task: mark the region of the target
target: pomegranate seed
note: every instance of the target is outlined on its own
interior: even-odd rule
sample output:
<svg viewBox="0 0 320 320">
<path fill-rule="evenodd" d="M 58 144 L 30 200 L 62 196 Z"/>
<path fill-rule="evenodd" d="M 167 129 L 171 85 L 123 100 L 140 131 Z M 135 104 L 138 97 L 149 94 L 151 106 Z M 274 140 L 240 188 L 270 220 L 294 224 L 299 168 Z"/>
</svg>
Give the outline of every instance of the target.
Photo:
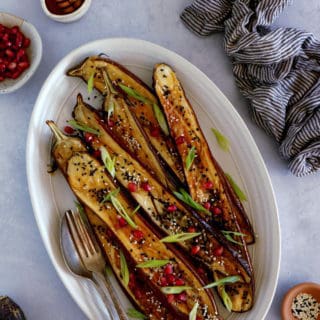
<svg viewBox="0 0 320 320">
<path fill-rule="evenodd" d="M 101 152 L 98 148 L 98 150 L 94 150 L 92 154 L 95 158 L 100 159 L 101 157 Z"/>
<path fill-rule="evenodd" d="M 64 128 L 64 132 L 68 134 L 73 134 L 75 130 L 70 126 L 65 126 Z"/>
<path fill-rule="evenodd" d="M 152 190 L 152 188 L 147 182 L 143 182 L 141 186 L 142 186 L 143 190 L 147 191 L 148 192 Z"/>
<path fill-rule="evenodd" d="M 183 279 L 178 279 L 175 281 L 175 285 L 178 286 L 183 286 L 185 283 Z"/>
<path fill-rule="evenodd" d="M 5 51 L 5 54 L 10 58 L 14 57 L 14 52 L 12 50 L 8 49 Z"/>
<path fill-rule="evenodd" d="M 168 293 L 167 298 L 168 303 L 170 303 L 174 302 L 175 298 L 174 294 L 169 294 Z"/>
<path fill-rule="evenodd" d="M 209 202 L 205 202 L 207 203 L 203 203 L 205 204 L 203 205 L 205 209 L 209 210 L 211 206 L 211 203 Z"/>
<path fill-rule="evenodd" d="M 180 301 L 186 301 L 187 300 L 187 296 L 185 292 L 183 292 L 177 295 L 177 299 Z"/>
<path fill-rule="evenodd" d="M 213 252 L 214 255 L 216 256 L 220 256 L 222 255 L 224 250 L 223 246 L 218 246 L 220 247 L 215 248 Z"/>
<path fill-rule="evenodd" d="M 177 207 L 174 205 L 169 205 L 167 209 L 168 212 L 173 212 L 177 210 Z"/>
<path fill-rule="evenodd" d="M 199 267 L 198 269 L 197 267 L 197 271 L 200 276 L 206 275 L 205 274 L 205 270 L 203 268 Z"/>
<path fill-rule="evenodd" d="M 180 145 L 185 142 L 185 137 L 183 136 L 179 136 L 176 140 L 176 144 L 179 145 Z"/>
<path fill-rule="evenodd" d="M 0 66 L 0 72 L 4 72 L 6 69 L 6 65 L 3 63 L 1 63 Z"/>
<path fill-rule="evenodd" d="M 128 223 L 127 222 L 123 217 L 119 217 L 118 219 L 119 225 L 120 227 L 124 227 L 127 226 Z"/>
<path fill-rule="evenodd" d="M 134 293 L 134 294 L 137 299 L 141 299 L 142 298 L 142 294 L 140 290 L 138 289 L 136 289 Z"/>
<path fill-rule="evenodd" d="M 192 233 L 196 232 L 196 228 L 191 226 L 191 227 L 188 228 L 188 232 Z"/>
<path fill-rule="evenodd" d="M 30 43 L 31 42 L 29 38 L 25 38 L 24 40 L 23 47 L 25 48 L 29 47 Z"/>
<path fill-rule="evenodd" d="M 173 265 L 171 264 L 167 264 L 164 269 L 164 274 L 168 275 L 173 273 Z"/>
<path fill-rule="evenodd" d="M 11 75 L 11 78 L 14 79 L 18 78 L 21 73 L 21 71 L 19 70 L 17 71 Z"/>
<path fill-rule="evenodd" d="M 9 35 L 10 34 L 6 33 L 2 36 L 2 40 L 5 42 L 7 42 L 9 39 Z"/>
<path fill-rule="evenodd" d="M 94 137 L 94 135 L 92 133 L 86 132 L 85 131 L 84 138 L 87 143 L 91 143 L 93 141 Z"/>
<path fill-rule="evenodd" d="M 208 181 L 204 183 L 203 186 L 206 190 L 212 189 L 213 185 L 214 184 L 210 181 Z"/>
<path fill-rule="evenodd" d="M 156 128 L 151 129 L 150 134 L 152 137 L 159 137 L 160 133 L 160 129 L 158 127 L 154 127 Z"/>
<path fill-rule="evenodd" d="M 19 61 L 25 54 L 25 50 L 24 49 L 20 49 L 17 53 L 16 55 L 16 59 Z"/>
<path fill-rule="evenodd" d="M 18 33 L 19 29 L 19 27 L 17 26 L 15 26 L 11 28 L 11 32 L 14 34 Z"/>
<path fill-rule="evenodd" d="M 134 230 L 133 232 L 133 236 L 136 240 L 140 240 L 143 239 L 144 235 L 142 231 L 140 230 Z"/>
<path fill-rule="evenodd" d="M 18 66 L 22 69 L 26 69 L 31 65 L 27 62 L 19 62 Z"/>
<path fill-rule="evenodd" d="M 162 287 L 168 286 L 168 283 L 166 277 L 161 277 L 160 279 L 160 283 Z"/>
<path fill-rule="evenodd" d="M 108 125 L 108 127 L 114 127 L 115 123 L 113 120 L 109 119 L 107 123 Z"/>
<path fill-rule="evenodd" d="M 176 278 L 175 277 L 173 274 L 170 274 L 166 276 L 167 282 L 168 280 L 169 285 L 175 285 Z"/>
<path fill-rule="evenodd" d="M 132 272 L 129 276 L 129 283 L 133 285 L 134 287 L 135 283 L 135 276 Z"/>
<path fill-rule="evenodd" d="M 136 192 L 137 190 L 137 185 L 133 182 L 129 182 L 128 184 L 128 188 L 130 192 Z"/>
<path fill-rule="evenodd" d="M 199 245 L 194 245 L 196 246 L 192 246 L 191 250 L 191 254 L 194 255 L 198 254 L 200 250 L 201 249 Z"/>
<path fill-rule="evenodd" d="M 214 215 L 220 215 L 222 212 L 221 208 L 217 206 L 214 206 L 211 210 Z"/>
</svg>

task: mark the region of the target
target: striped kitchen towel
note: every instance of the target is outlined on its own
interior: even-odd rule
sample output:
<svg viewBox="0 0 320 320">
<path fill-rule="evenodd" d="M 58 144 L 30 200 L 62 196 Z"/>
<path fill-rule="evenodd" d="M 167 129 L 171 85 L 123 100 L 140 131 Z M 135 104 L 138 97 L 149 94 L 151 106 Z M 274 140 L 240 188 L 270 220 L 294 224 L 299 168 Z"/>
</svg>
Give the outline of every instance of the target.
<svg viewBox="0 0 320 320">
<path fill-rule="evenodd" d="M 291 28 L 270 28 L 274 20 L 291 1 L 287 0 L 196 0 L 182 12 L 181 18 L 188 28 L 199 35 L 205 36 L 215 31 L 225 31 L 225 50 L 232 60 L 235 79 L 241 91 L 249 100 L 252 115 L 257 124 L 274 137 L 280 146 L 280 153 L 283 158 L 289 160 L 290 171 L 297 176 L 302 176 L 320 170 L 320 42 L 310 33 Z"/>
</svg>

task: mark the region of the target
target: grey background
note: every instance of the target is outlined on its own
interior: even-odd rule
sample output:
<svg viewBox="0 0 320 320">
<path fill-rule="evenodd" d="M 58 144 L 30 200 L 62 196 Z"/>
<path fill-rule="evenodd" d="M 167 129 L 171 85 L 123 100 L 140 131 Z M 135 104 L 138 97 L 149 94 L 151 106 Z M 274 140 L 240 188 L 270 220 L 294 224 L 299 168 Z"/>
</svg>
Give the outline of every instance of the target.
<svg viewBox="0 0 320 320">
<path fill-rule="evenodd" d="M 266 319 L 280 319 L 280 307 L 283 296 L 290 287 L 299 282 L 308 281 L 320 282 L 319 266 L 320 262 L 320 191 L 319 174 L 302 178 L 293 177 L 287 169 L 287 164 L 279 158 L 276 144 L 251 121 L 247 106 L 247 102 L 240 94 L 233 81 L 230 62 L 223 50 L 223 34 L 216 34 L 206 38 L 196 37 L 185 28 L 179 19 L 179 14 L 190 1 L 180 0 L 169 1 L 161 0 L 94 0 L 91 9 L 80 21 L 70 24 L 62 24 L 49 20 L 44 14 L 38 0 L 0 0 L 0 11 L 5 11 L 23 17 L 34 24 L 39 31 L 43 41 L 44 56 L 39 68 L 31 81 L 15 93 L 0 96 L 0 227 L 0 294 L 8 294 L 21 305 L 28 319 L 86 319 L 81 311 L 73 301 L 61 282 L 48 257 L 35 222 L 28 193 L 25 166 L 25 156 L 27 129 L 33 106 L 39 91 L 48 74 L 60 59 L 73 49 L 89 41 L 106 37 L 131 37 L 145 39 L 161 45 L 176 52 L 186 58 L 209 76 L 228 98 L 246 122 L 262 154 L 271 177 L 278 203 L 282 233 L 282 260 L 279 281 L 274 301 Z M 276 24 L 302 28 L 314 33 L 320 39 L 320 26 L 319 22 L 320 6 L 319 0 L 297 1 L 282 14 Z"/>
</svg>

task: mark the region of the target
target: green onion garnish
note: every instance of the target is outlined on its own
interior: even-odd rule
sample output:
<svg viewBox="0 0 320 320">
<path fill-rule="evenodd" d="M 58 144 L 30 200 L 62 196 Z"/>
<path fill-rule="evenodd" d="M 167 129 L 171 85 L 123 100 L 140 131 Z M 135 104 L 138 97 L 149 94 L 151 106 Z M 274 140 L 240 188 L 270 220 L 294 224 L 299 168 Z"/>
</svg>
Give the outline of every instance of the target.
<svg viewBox="0 0 320 320">
<path fill-rule="evenodd" d="M 126 287 L 129 283 L 129 272 L 127 262 L 125 257 L 121 249 L 120 254 L 120 270 L 121 276 Z"/>
<path fill-rule="evenodd" d="M 186 170 L 189 170 L 196 156 L 196 149 L 193 145 L 189 150 L 188 154 L 186 158 Z"/>
<path fill-rule="evenodd" d="M 127 95 L 132 97 L 142 102 L 151 106 L 152 106 L 155 116 L 158 122 L 160 127 L 166 136 L 169 136 L 169 129 L 167 123 L 167 122 L 163 113 L 159 106 L 155 103 L 154 103 L 147 98 L 143 96 L 141 96 L 138 92 L 133 89 L 126 86 L 120 83 L 119 85 L 120 87 Z"/>
<path fill-rule="evenodd" d="M 180 192 L 173 191 L 175 192 L 173 192 L 176 197 L 183 202 L 187 204 L 191 207 L 201 212 L 203 212 L 209 215 L 211 215 L 211 212 L 206 209 L 201 205 L 193 200 L 192 198 L 184 189 L 180 188 L 179 190 Z"/>
<path fill-rule="evenodd" d="M 167 123 L 167 122 L 164 115 L 159 106 L 155 103 L 152 104 L 154 113 L 160 127 L 166 136 L 169 136 L 169 129 Z"/>
<path fill-rule="evenodd" d="M 196 232 L 198 233 L 181 233 L 173 235 L 171 235 L 161 239 L 160 241 L 162 242 L 171 243 L 175 242 L 179 242 L 191 239 L 200 235 L 201 235 L 201 232 Z"/>
<path fill-rule="evenodd" d="M 247 199 L 246 195 L 245 194 L 233 179 L 228 173 L 225 173 L 226 176 L 234 191 L 238 197 L 241 201 L 246 201 Z"/>
<path fill-rule="evenodd" d="M 137 265 L 136 266 L 136 267 L 141 268 L 156 268 L 161 267 L 169 263 L 171 261 L 169 260 L 151 260 L 144 262 Z"/>
<path fill-rule="evenodd" d="M 189 320 L 196 320 L 197 316 L 197 312 L 199 304 L 197 300 L 189 314 Z"/>
<path fill-rule="evenodd" d="M 230 149 L 230 145 L 229 141 L 221 132 L 214 128 L 211 128 L 212 132 L 213 132 L 220 147 L 225 151 L 229 151 Z"/>
<path fill-rule="evenodd" d="M 141 207 L 139 204 L 132 212 L 130 216 L 133 216 Z"/>
<path fill-rule="evenodd" d="M 207 289 L 214 287 L 221 286 L 222 286 L 226 284 L 235 283 L 239 281 L 241 279 L 240 276 L 230 276 L 218 280 L 207 285 L 202 288 Z"/>
<path fill-rule="evenodd" d="M 83 124 L 81 124 L 74 120 L 70 120 L 66 122 L 69 124 L 75 129 L 86 132 L 94 134 L 98 136 L 100 136 L 100 132 L 97 130 L 89 127 Z"/>
<path fill-rule="evenodd" d="M 129 308 L 127 311 L 127 315 L 132 318 L 137 319 L 147 319 L 147 317 L 143 314 L 137 310 L 133 308 Z"/>
<path fill-rule="evenodd" d="M 138 92 L 131 88 L 124 85 L 120 83 L 119 84 L 120 88 L 129 96 L 133 97 L 138 100 L 142 102 L 147 104 L 151 104 L 151 101 L 145 97 L 141 96 Z"/>
<path fill-rule="evenodd" d="M 79 202 L 75 201 L 74 202 L 76 207 L 83 221 L 86 221 L 86 215 L 83 207 Z"/>
<path fill-rule="evenodd" d="M 184 291 L 190 289 L 192 289 L 192 287 L 188 286 L 169 286 L 167 287 L 162 287 L 161 290 L 163 293 L 168 294 L 179 294 Z"/>
<path fill-rule="evenodd" d="M 105 167 L 112 177 L 113 178 L 114 178 L 116 173 L 115 170 L 115 162 L 116 158 L 115 157 L 112 159 L 109 153 L 105 147 L 103 146 L 101 146 L 100 149 L 101 154 L 101 158 L 105 166 Z"/>
<path fill-rule="evenodd" d="M 246 235 L 240 232 L 229 231 L 225 231 L 223 230 L 221 231 L 227 240 L 233 243 L 240 244 L 238 245 L 242 245 L 244 244 L 240 242 L 235 240 L 234 239 L 232 236 L 246 236 Z"/>
<path fill-rule="evenodd" d="M 227 310 L 230 312 L 232 311 L 232 303 L 231 299 L 225 290 L 225 289 L 223 286 L 221 289 L 220 295 L 221 293 L 221 297 Z"/>
<path fill-rule="evenodd" d="M 120 188 L 118 188 L 109 193 L 103 198 L 102 203 L 107 202 L 105 201 L 110 201 L 121 217 L 125 219 L 126 221 L 132 228 L 137 229 L 137 226 L 120 202 L 116 197 L 119 192 L 120 192 Z"/>
<path fill-rule="evenodd" d="M 93 91 L 94 83 L 94 78 L 96 71 L 95 69 L 94 69 L 90 76 L 88 80 L 87 86 L 87 90 L 90 95 L 92 91 Z"/>
<path fill-rule="evenodd" d="M 107 265 L 105 268 L 105 276 L 107 277 L 112 275 L 112 271 L 110 267 L 110 266 Z"/>
</svg>

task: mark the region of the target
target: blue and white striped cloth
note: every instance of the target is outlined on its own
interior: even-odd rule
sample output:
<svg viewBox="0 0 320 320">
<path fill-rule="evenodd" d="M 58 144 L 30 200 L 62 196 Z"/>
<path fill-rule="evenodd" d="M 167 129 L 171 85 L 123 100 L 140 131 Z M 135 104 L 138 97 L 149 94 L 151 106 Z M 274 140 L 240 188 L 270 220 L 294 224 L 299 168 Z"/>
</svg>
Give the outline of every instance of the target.
<svg viewBox="0 0 320 320">
<path fill-rule="evenodd" d="M 274 20 L 292 0 L 196 0 L 182 12 L 181 18 L 190 30 L 201 36 L 205 36 L 215 31 L 225 31 L 225 51 L 232 58 L 234 75 L 241 92 L 249 99 L 253 118 L 265 131 L 273 136 L 280 145 L 280 153 L 283 158 L 290 161 L 289 168 L 297 176 L 302 176 L 320 170 L 320 42 L 310 33 L 291 28 L 283 28 L 271 29 L 270 27 Z"/>
</svg>

